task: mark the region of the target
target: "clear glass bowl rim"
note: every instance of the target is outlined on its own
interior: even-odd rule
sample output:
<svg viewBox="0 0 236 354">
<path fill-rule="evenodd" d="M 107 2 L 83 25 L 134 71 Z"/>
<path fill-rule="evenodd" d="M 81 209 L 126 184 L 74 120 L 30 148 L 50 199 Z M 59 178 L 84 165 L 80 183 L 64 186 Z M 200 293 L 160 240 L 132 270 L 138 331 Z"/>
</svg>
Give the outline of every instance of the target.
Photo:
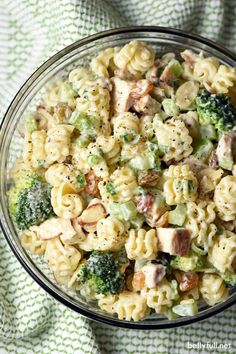
<svg viewBox="0 0 236 354">
<path fill-rule="evenodd" d="M 166 320 L 160 321 L 155 324 L 145 324 L 138 322 L 124 321 L 100 315 L 88 310 L 85 310 L 67 300 L 44 281 L 40 278 L 40 274 L 27 264 L 22 257 L 21 253 L 14 242 L 13 238 L 9 235 L 4 225 L 5 221 L 3 199 L 1 194 L 0 213 L 0 226 L 9 245 L 14 254 L 23 267 L 36 282 L 48 293 L 55 299 L 80 314 L 95 321 L 115 326 L 126 328 L 147 330 L 152 329 L 163 329 L 176 327 L 186 325 L 206 319 L 236 304 L 236 293 L 232 294 L 225 302 L 215 305 L 201 312 L 196 316 L 184 318 L 178 318 L 175 320 Z M 11 115 L 17 107 L 19 100 L 31 86 L 38 77 L 47 69 L 59 59 L 76 49 L 96 40 L 103 39 L 110 36 L 132 33 L 136 34 L 140 32 L 145 33 L 151 32 L 161 34 L 174 35 L 183 38 L 196 41 L 218 51 L 236 63 L 236 54 L 219 44 L 196 34 L 191 34 L 184 31 L 168 27 L 152 26 L 132 26 L 130 27 L 122 27 L 100 32 L 77 41 L 61 50 L 51 57 L 38 68 L 25 82 L 16 94 L 9 106 L 2 120 L 0 127 L 0 152 L 2 152 L 4 135 L 10 122 Z M 1 180 L 3 175 L 1 173 Z"/>
</svg>

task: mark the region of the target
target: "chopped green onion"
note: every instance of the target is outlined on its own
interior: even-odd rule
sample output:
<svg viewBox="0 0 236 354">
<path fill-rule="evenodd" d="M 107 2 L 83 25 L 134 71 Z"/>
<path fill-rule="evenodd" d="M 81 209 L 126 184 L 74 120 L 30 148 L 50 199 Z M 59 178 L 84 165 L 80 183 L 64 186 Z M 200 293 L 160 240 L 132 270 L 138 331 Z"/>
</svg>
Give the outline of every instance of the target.
<svg viewBox="0 0 236 354">
<path fill-rule="evenodd" d="M 80 188 L 84 188 L 86 184 L 86 180 L 84 174 L 80 174 L 76 176 L 76 179 L 78 183 L 78 187 Z"/>
<path fill-rule="evenodd" d="M 116 189 L 115 191 L 114 185 L 112 181 L 111 181 L 106 185 L 106 189 L 107 193 L 108 193 L 113 196 L 117 194 Z"/>
</svg>

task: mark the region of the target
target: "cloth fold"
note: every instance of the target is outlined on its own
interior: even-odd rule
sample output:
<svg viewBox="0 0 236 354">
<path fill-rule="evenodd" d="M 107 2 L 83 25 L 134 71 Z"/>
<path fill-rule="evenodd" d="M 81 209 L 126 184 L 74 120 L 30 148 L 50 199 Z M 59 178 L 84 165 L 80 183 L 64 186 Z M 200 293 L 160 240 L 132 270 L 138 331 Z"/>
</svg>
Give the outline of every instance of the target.
<svg viewBox="0 0 236 354">
<path fill-rule="evenodd" d="M 233 51 L 236 47 L 236 10 L 235 1 L 230 0 L 78 0 L 0 0 L 0 117 L 1 119 L 14 95 L 30 74 L 48 58 L 64 47 L 81 38 L 99 31 L 117 27 L 133 25 L 156 25 L 174 27 L 199 34 L 221 43 Z M 180 354 L 191 353 L 236 353 L 236 319 L 235 306 L 212 318 L 199 323 L 180 328 L 158 331 L 138 331 L 114 328 L 90 321 L 72 311 L 53 299 L 31 279 L 18 262 L 9 248 L 2 233 L 0 233 L 0 353 L 22 354 L 39 353 L 49 354 L 64 353 L 90 353 L 94 354 L 115 353 L 163 353 Z M 218 347 L 210 347 L 216 342 Z M 193 344 L 198 345 L 194 350 Z M 220 348 L 220 344 L 225 346 Z"/>
</svg>

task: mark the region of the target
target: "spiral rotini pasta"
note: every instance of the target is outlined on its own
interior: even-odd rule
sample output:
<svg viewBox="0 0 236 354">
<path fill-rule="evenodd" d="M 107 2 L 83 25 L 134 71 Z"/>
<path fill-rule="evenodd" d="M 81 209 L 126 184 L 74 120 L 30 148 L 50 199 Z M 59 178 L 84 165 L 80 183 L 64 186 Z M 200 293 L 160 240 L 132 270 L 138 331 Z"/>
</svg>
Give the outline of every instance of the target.
<svg viewBox="0 0 236 354">
<path fill-rule="evenodd" d="M 149 139 L 152 139 L 155 133 L 155 131 L 153 125 L 153 116 L 145 115 L 140 118 L 140 130 L 142 137 Z"/>
<path fill-rule="evenodd" d="M 122 222 L 116 218 L 112 216 L 107 217 L 107 218 L 99 220 L 97 224 L 97 242 L 95 246 L 94 245 L 94 249 L 102 251 L 108 250 L 115 251 L 121 249 L 125 242 L 126 238 L 126 231 L 124 226 Z"/>
<path fill-rule="evenodd" d="M 222 179 L 216 187 L 214 195 L 214 200 L 219 217 L 223 220 L 226 221 L 234 220 L 236 216 L 236 177 L 234 176 L 227 176 L 223 178 Z"/>
<path fill-rule="evenodd" d="M 61 182 L 66 182 L 72 184 L 75 188 L 77 187 L 78 189 L 78 184 L 76 179 L 76 175 L 74 166 L 70 164 L 57 163 L 50 166 L 45 173 L 45 178 L 47 182 L 53 186 L 57 186 L 61 184 Z"/>
<path fill-rule="evenodd" d="M 224 301 L 228 296 L 228 290 L 225 285 L 223 280 L 219 275 L 213 274 L 204 274 L 200 285 L 200 292 L 203 298 L 208 305 L 212 306 L 217 303 Z"/>
<path fill-rule="evenodd" d="M 71 108 L 75 108 L 75 93 L 72 88 L 69 82 L 57 81 L 48 89 L 44 98 L 44 102 L 46 106 L 53 107 L 54 107 L 59 103 L 63 102 L 64 103 L 68 103 Z"/>
<path fill-rule="evenodd" d="M 23 158 L 25 163 L 29 166 L 32 166 L 32 168 L 36 169 L 40 167 L 46 167 L 48 166 L 47 157 L 47 153 L 45 147 L 45 146 L 47 135 L 46 131 L 42 130 L 38 131 L 31 132 L 33 133 L 31 134 L 26 134 L 25 139 Z"/>
<path fill-rule="evenodd" d="M 215 206 L 214 202 L 201 201 L 198 203 L 192 202 L 188 202 L 186 205 L 187 208 L 185 225 L 191 232 L 191 238 L 194 239 L 197 244 L 202 246 L 207 249 L 212 243 L 212 240 L 217 231 L 217 227 L 213 223 L 215 219 L 216 215 L 215 210 Z"/>
<path fill-rule="evenodd" d="M 222 273 L 232 272 L 236 271 L 236 264 L 234 263 L 236 259 L 236 234 L 232 232 L 228 231 L 225 231 L 222 235 L 214 237 L 214 241 L 212 246 L 209 250 L 208 257 L 209 262 Z M 232 268 L 235 266 L 235 269 Z"/>
<path fill-rule="evenodd" d="M 144 229 L 137 230 L 131 229 L 129 232 L 129 237 L 125 245 L 126 251 L 129 259 L 146 259 L 151 260 L 156 258 L 158 250 L 158 243 L 157 239 L 156 230 L 155 229 L 151 229 L 147 231 Z"/>
<path fill-rule="evenodd" d="M 191 145 L 192 139 L 187 128 L 186 127 L 183 121 L 172 118 L 163 123 L 163 122 L 159 120 L 155 120 L 154 125 L 155 133 L 157 140 L 158 144 L 160 145 L 163 150 L 164 154 L 163 160 L 166 162 L 173 160 L 177 162 L 190 155 L 193 149 Z"/>
<path fill-rule="evenodd" d="M 52 270 L 55 277 L 58 283 L 67 285 L 72 277 L 74 272 L 77 268 L 81 258 L 81 254 L 75 247 L 68 245 L 63 245 L 59 238 L 54 238 L 56 239 L 48 240 L 47 242 L 45 254 L 45 258 L 48 262 L 49 265 Z"/>
<path fill-rule="evenodd" d="M 120 145 L 116 138 L 111 136 L 108 137 L 104 136 L 100 136 L 96 139 L 96 143 L 99 149 L 100 148 L 102 150 L 103 154 L 108 166 L 114 165 L 115 164 L 119 161 L 120 157 Z"/>
<path fill-rule="evenodd" d="M 99 53 L 98 56 L 93 59 L 92 60 L 90 65 L 92 70 L 97 76 L 109 78 L 109 69 L 114 69 L 114 56 L 119 50 L 118 46 L 114 48 L 108 48 Z"/>
<path fill-rule="evenodd" d="M 47 242 L 39 238 L 38 229 L 38 227 L 37 226 L 33 226 L 28 230 L 24 231 L 20 238 L 22 246 L 31 253 L 34 254 L 41 255 L 39 254 L 44 254 L 46 247 Z"/>
<path fill-rule="evenodd" d="M 136 114 L 134 114 L 129 112 L 125 112 L 119 114 L 112 119 L 114 135 L 117 139 L 117 140 L 122 142 L 128 141 L 129 137 L 131 135 L 135 138 L 139 133 L 140 129 L 139 124 L 139 120 Z"/>
<path fill-rule="evenodd" d="M 113 192 L 111 196 L 114 201 L 123 202 L 125 202 L 131 200 L 135 193 L 136 193 L 137 183 L 135 176 L 132 170 L 128 167 L 123 167 L 121 168 L 116 169 L 110 177 L 110 181 L 113 185 L 114 189 L 114 194 Z"/>
<path fill-rule="evenodd" d="M 83 208 L 83 202 L 81 197 L 77 193 L 78 191 L 74 188 L 72 184 L 66 182 L 62 182 L 58 185 L 53 187 L 51 193 L 51 201 L 55 214 L 65 219 L 71 219 L 77 217 L 82 212 Z"/>
<path fill-rule="evenodd" d="M 164 193 L 166 200 L 167 204 L 172 205 L 183 203 L 196 200 L 197 196 L 198 181 L 191 170 L 190 170 L 188 165 L 176 166 L 171 165 L 165 174 L 168 179 L 164 184 Z"/>
<path fill-rule="evenodd" d="M 45 143 L 46 161 L 49 165 L 55 162 L 63 162 L 65 159 L 69 154 L 70 145 L 70 141 L 71 135 L 74 129 L 74 127 L 70 125 L 61 124 L 47 131 L 47 138 Z"/>
<path fill-rule="evenodd" d="M 145 73 L 153 64 L 155 55 L 153 51 L 144 43 L 136 41 L 132 41 L 124 46 L 119 52 L 114 55 L 114 62 L 116 66 L 120 69 L 125 69 L 135 76 L 139 76 Z"/>
<path fill-rule="evenodd" d="M 229 88 L 233 86 L 236 80 L 236 72 L 235 68 L 230 68 L 223 65 L 220 65 L 220 66 L 217 72 L 212 81 L 212 85 L 211 86 L 215 93 L 228 93 Z"/>
</svg>

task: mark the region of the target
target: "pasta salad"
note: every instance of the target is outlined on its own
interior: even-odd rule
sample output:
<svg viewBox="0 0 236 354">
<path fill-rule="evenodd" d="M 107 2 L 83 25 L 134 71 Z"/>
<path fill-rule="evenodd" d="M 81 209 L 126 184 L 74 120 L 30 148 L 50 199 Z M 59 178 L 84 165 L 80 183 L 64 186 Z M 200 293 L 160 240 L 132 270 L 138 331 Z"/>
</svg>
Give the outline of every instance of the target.
<svg viewBox="0 0 236 354">
<path fill-rule="evenodd" d="M 236 286 L 236 95 L 236 69 L 221 64 L 215 57 L 207 57 L 187 49 L 179 54 L 167 53 L 161 56 L 145 43 L 133 40 L 122 47 L 107 48 L 92 59 L 88 67 L 77 67 L 64 79 L 57 80 L 48 88 L 40 104 L 22 119 L 19 130 L 24 142 L 23 156 L 16 160 L 11 173 L 12 185 L 8 193 L 9 209 L 19 231 L 23 247 L 32 254 L 42 255 L 48 263 L 57 282 L 67 287 L 74 287 L 87 301 L 96 301 L 102 310 L 123 320 L 141 321 L 152 312 L 166 315 L 170 320 L 179 316 L 193 316 L 197 314 L 200 301 L 205 301 L 210 307 L 228 298 L 230 287 Z"/>
</svg>

